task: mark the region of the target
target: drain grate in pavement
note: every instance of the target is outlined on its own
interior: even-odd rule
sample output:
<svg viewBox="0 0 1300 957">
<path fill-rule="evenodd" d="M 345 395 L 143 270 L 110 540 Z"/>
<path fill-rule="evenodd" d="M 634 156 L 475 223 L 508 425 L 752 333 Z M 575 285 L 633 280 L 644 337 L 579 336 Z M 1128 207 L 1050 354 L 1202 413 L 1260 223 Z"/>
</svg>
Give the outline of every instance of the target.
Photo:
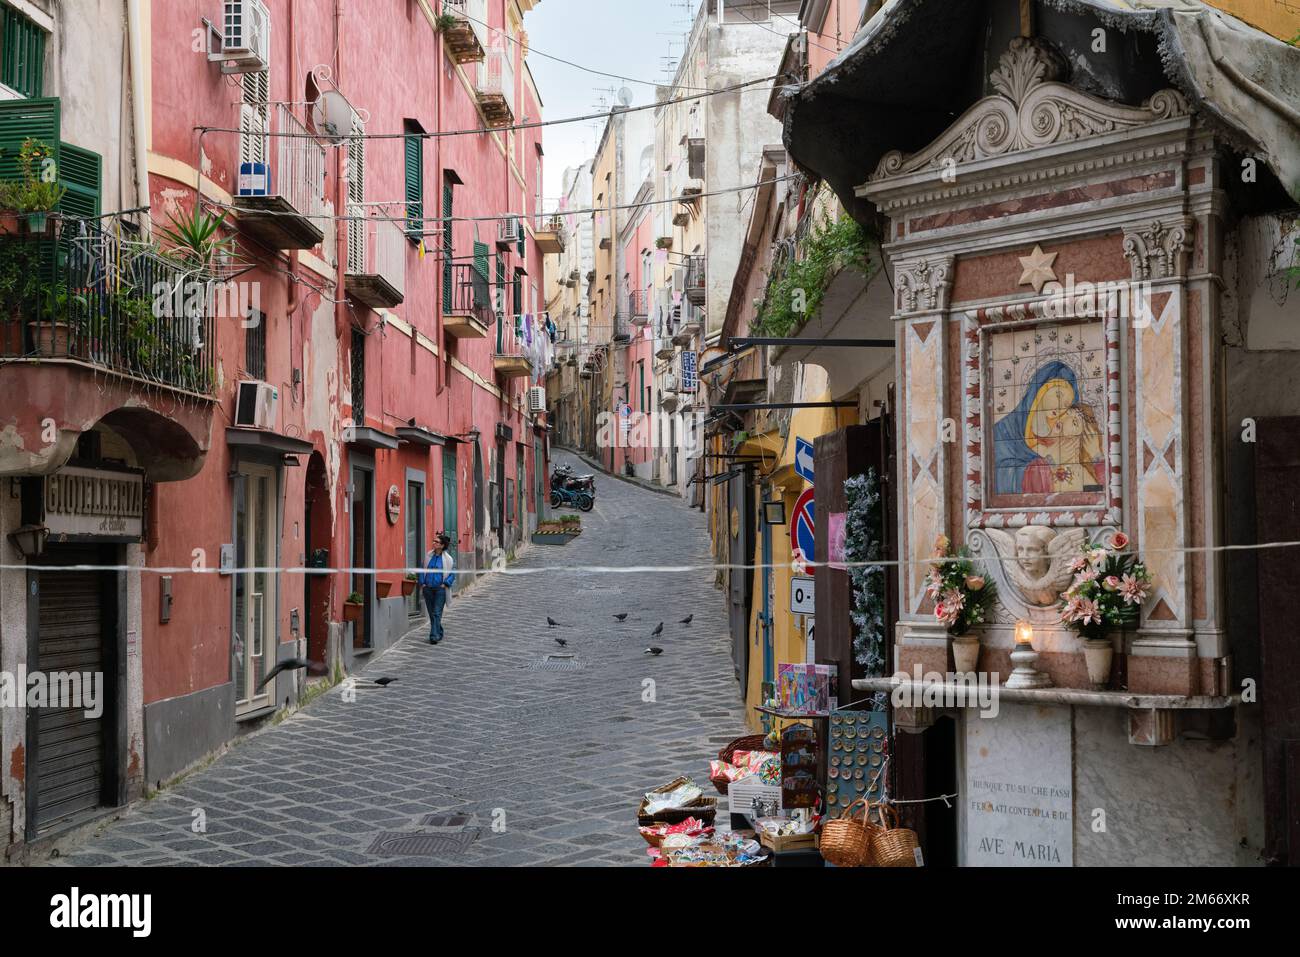
<svg viewBox="0 0 1300 957">
<path fill-rule="evenodd" d="M 380 857 L 418 856 L 437 857 L 462 854 L 477 838 L 479 832 L 475 829 L 435 834 L 402 832 L 380 832 L 367 852 Z"/>
<path fill-rule="evenodd" d="M 471 820 L 471 815 L 464 813 L 433 813 L 422 816 L 418 826 L 427 827 L 463 829 Z"/>
<path fill-rule="evenodd" d="M 547 654 L 539 661 L 532 662 L 527 666 L 528 670 L 539 671 L 565 672 L 581 670 L 585 667 L 585 663 L 573 655 L 563 655 Z"/>
</svg>

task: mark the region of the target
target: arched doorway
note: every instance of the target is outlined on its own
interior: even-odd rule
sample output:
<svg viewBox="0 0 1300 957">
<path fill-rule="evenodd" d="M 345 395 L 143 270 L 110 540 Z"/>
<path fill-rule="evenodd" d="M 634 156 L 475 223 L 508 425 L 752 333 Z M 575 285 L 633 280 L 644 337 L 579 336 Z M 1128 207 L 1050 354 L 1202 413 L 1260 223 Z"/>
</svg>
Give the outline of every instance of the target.
<svg viewBox="0 0 1300 957">
<path fill-rule="evenodd" d="M 313 452 L 308 463 L 304 495 L 306 550 L 309 566 L 332 567 L 332 527 L 331 504 L 324 461 L 319 452 Z M 304 624 L 308 660 L 326 663 L 328 651 L 328 629 L 331 575 L 326 574 L 306 574 L 304 578 Z"/>
</svg>

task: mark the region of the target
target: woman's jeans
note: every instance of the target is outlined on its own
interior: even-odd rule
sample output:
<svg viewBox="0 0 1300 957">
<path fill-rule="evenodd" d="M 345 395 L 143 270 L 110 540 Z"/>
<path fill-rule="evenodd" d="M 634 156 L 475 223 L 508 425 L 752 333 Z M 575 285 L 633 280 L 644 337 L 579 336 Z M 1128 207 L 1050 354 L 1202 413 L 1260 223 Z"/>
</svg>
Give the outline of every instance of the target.
<svg viewBox="0 0 1300 957">
<path fill-rule="evenodd" d="M 423 595 L 430 621 L 430 628 L 429 641 L 435 643 L 442 640 L 444 633 L 441 618 L 447 602 L 448 590 L 445 586 L 423 588 Z"/>
</svg>

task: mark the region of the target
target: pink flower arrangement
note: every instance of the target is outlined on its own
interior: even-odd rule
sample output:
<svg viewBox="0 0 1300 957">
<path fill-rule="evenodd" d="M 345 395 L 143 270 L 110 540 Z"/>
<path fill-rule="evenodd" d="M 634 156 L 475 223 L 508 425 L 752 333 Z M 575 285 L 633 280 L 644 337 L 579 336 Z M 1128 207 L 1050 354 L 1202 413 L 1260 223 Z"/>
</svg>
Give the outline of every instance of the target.
<svg viewBox="0 0 1300 957">
<path fill-rule="evenodd" d="M 1133 555 L 1123 551 L 1130 543 L 1129 537 L 1122 532 L 1115 532 L 1106 545 L 1084 542 L 1081 554 L 1070 566 L 1075 579 L 1062 595 L 1061 621 L 1085 639 L 1104 638 L 1108 629 L 1128 627 L 1139 623 L 1141 603 L 1148 597 L 1151 579 L 1148 570 Z"/>
<path fill-rule="evenodd" d="M 995 597 L 995 588 L 975 567 L 965 548 L 955 553 L 947 536 L 940 535 L 936 541 L 936 554 L 927 577 L 926 588 L 927 595 L 935 604 L 935 617 L 952 635 L 964 635 L 971 625 L 983 624 L 986 620 L 987 612 Z"/>
</svg>

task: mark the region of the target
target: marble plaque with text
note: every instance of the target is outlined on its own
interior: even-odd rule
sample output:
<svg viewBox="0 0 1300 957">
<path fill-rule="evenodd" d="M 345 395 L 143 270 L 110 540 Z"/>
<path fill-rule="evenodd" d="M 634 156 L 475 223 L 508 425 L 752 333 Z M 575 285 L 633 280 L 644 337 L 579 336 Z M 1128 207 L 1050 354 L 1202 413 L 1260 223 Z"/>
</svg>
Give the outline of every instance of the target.
<svg viewBox="0 0 1300 957">
<path fill-rule="evenodd" d="M 997 718 L 981 718 L 971 711 L 965 722 L 965 785 L 962 795 L 964 825 L 964 865 L 969 866 L 1073 866 L 1072 730 L 1070 708 L 1002 703 Z"/>
</svg>

